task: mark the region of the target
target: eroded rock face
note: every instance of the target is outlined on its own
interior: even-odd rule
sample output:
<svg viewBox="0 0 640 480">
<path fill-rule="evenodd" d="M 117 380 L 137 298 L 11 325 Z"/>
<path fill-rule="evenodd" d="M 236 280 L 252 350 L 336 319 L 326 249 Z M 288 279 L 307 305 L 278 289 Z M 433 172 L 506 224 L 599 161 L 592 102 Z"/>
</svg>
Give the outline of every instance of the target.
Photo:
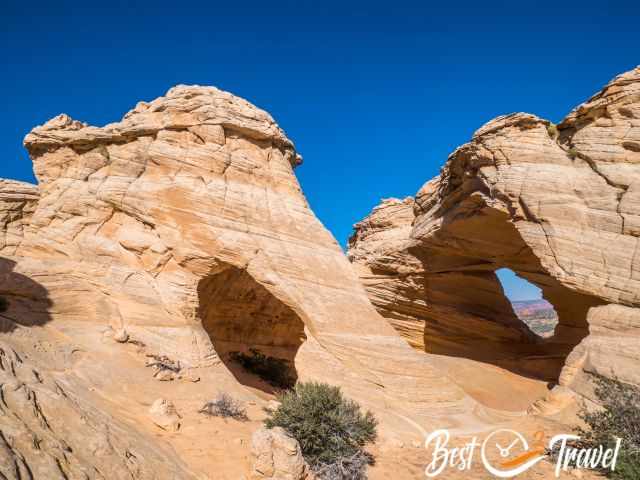
<svg viewBox="0 0 640 480">
<path fill-rule="evenodd" d="M 355 234 L 350 240 L 349 257 L 354 263 L 374 305 L 407 340 L 413 347 L 430 353 L 460 356 L 502 364 L 509 363 L 509 358 L 536 344 L 535 338 L 515 315 L 509 302 L 504 296 L 500 283 L 493 271 L 461 271 L 445 273 L 431 269 L 428 262 L 412 253 L 410 237 L 413 226 L 415 202 L 411 197 L 401 201 L 394 199 L 385 200 L 365 219 L 355 226 Z"/>
<path fill-rule="evenodd" d="M 377 313 L 336 241 L 309 209 L 292 169 L 302 161 L 291 143 L 267 113 L 230 94 L 211 87 L 178 86 L 151 103 L 140 103 L 120 121 L 97 129 L 61 115 L 35 129 L 24 138 L 39 182 L 39 198 L 25 212 L 19 235 L 0 251 L 12 265 L 0 286 L 0 293 L 11 300 L 10 318 L 25 323 L 34 310 L 42 313 L 42 323 L 65 330 L 65 335 L 79 336 L 97 324 L 121 331 L 156 354 L 174 359 L 186 368 L 203 368 L 228 361 L 228 352 L 254 349 L 290 361 L 298 376 L 342 385 L 347 393 L 372 410 L 394 410 L 386 418 L 413 431 L 435 423 L 458 424 L 471 413 L 474 403 L 426 358 L 412 350 Z M 36 280 L 40 290 L 25 294 L 14 291 L 17 276 Z"/>
<path fill-rule="evenodd" d="M 161 448 L 118 420 L 105 413 L 94 404 L 73 395 L 68 387 L 55 381 L 47 372 L 25 361 L 5 342 L 0 343 L 0 477 L 7 480 L 42 479 L 154 479 L 174 480 L 195 478 L 181 463 L 172 452 Z"/>
<path fill-rule="evenodd" d="M 556 379 L 567 354 L 573 350 L 559 379 L 562 386 L 585 393 L 584 372 L 597 372 L 637 383 L 637 368 L 640 352 L 636 318 L 640 299 L 640 264 L 638 260 L 638 217 L 640 210 L 636 195 L 640 185 L 640 81 L 640 67 L 615 78 L 604 90 L 571 113 L 556 129 L 549 122 L 523 112 L 497 118 L 479 129 L 471 140 L 451 154 L 439 176 L 424 185 L 413 200 L 386 201 L 357 226 L 348 255 L 357 266 L 373 303 L 415 347 L 428 351 L 480 359 Z M 531 338 L 524 326 L 516 320 L 493 273 L 504 266 L 538 286 L 559 315 L 555 336 L 543 342 Z"/>
<path fill-rule="evenodd" d="M 35 209 L 39 198 L 38 187 L 24 182 L 0 179 L 0 252 L 6 252 L 13 253 L 23 237 L 23 229 L 28 223 L 31 215 Z"/>
</svg>

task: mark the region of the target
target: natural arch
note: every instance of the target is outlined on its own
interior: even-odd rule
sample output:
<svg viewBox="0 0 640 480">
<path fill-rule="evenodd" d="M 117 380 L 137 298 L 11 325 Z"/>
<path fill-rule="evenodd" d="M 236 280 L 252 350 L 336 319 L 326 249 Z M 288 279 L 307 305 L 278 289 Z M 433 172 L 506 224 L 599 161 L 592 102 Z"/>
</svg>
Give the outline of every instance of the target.
<svg viewBox="0 0 640 480">
<path fill-rule="evenodd" d="M 230 267 L 223 271 L 205 278 L 198 284 L 199 308 L 199 316 L 220 358 L 240 383 L 272 392 L 275 388 L 264 376 L 243 368 L 237 360 L 239 354 L 245 356 L 263 355 L 273 364 L 286 366 L 288 374 L 294 381 L 297 377 L 294 360 L 299 348 L 305 340 L 304 325 L 298 315 L 287 305 L 271 293 L 266 287 L 259 283 L 245 270 L 234 267 Z"/>
<path fill-rule="evenodd" d="M 557 323 L 557 314 L 552 305 L 542 298 L 541 290 L 537 287 L 519 276 L 509 269 L 505 268 L 500 268 L 496 273 L 501 283 L 506 296 L 509 300 L 517 317 L 539 338 L 548 338 L 554 336 Z"/>
<path fill-rule="evenodd" d="M 464 357 L 501 366 L 517 373 L 553 382 L 557 380 L 567 355 L 588 334 L 587 313 L 591 307 L 601 304 L 599 299 L 573 291 L 561 283 L 548 272 L 524 240 L 507 212 L 484 205 L 473 204 L 476 199 L 467 199 L 445 215 L 437 233 L 412 247 L 411 252 L 423 262 L 426 303 L 431 306 L 425 319 L 424 342 L 426 352 L 444 355 Z M 541 289 L 543 298 L 553 306 L 559 317 L 553 336 L 546 339 L 538 338 L 518 317 L 505 293 L 495 271 L 506 268 Z"/>
</svg>

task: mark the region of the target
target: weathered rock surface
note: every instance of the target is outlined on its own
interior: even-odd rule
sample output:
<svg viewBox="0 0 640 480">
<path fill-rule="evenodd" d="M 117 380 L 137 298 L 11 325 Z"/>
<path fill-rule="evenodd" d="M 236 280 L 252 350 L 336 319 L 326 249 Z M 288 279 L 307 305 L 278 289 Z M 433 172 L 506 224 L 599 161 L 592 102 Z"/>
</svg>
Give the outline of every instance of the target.
<svg viewBox="0 0 640 480">
<path fill-rule="evenodd" d="M 637 383 L 637 367 L 640 357 L 637 319 L 640 294 L 639 232 L 640 146 L 640 67 L 613 79 L 601 92 L 575 110 L 554 129 L 548 121 L 523 113 L 501 116 L 479 129 L 470 141 L 451 154 L 438 177 L 426 183 L 413 200 L 386 200 L 358 225 L 350 244 L 349 256 L 356 265 L 374 305 L 416 347 L 430 352 L 475 358 L 556 380 L 567 355 L 572 351 L 559 378 L 561 386 L 586 394 L 585 372 L 599 372 Z M 544 298 L 553 304 L 560 320 L 553 337 L 544 341 L 533 338 L 509 307 L 494 272 L 505 266 L 542 289 Z"/>
<path fill-rule="evenodd" d="M 254 349 L 290 362 L 293 375 L 342 385 L 347 394 L 375 412 L 385 412 L 380 421 L 390 429 L 411 432 L 434 425 L 458 426 L 476 415 L 475 402 L 434 366 L 431 359 L 412 350 L 373 308 L 352 267 L 338 245 L 309 208 L 292 169 L 302 161 L 289 140 L 266 112 L 216 88 L 179 86 L 152 102 L 139 104 L 120 121 L 98 129 L 61 115 L 35 129 L 24 138 L 39 182 L 38 188 L 6 181 L 0 211 L 5 212 L 4 243 L 0 251 L 0 295 L 10 300 L 4 331 L 16 331 L 25 339 L 24 329 L 38 324 L 64 344 L 80 343 L 88 352 L 95 348 L 95 331 L 123 332 L 108 340 L 105 355 L 116 349 L 139 349 L 177 361 L 184 369 L 213 369 L 225 364 L 239 381 L 259 389 L 269 387 L 238 371 L 230 360 L 230 353 Z M 118 395 L 119 405 L 131 400 L 97 375 L 88 361 L 64 368 L 60 376 L 80 375 L 100 384 L 106 395 Z M 109 361 L 109 378 L 130 377 L 119 362 Z M 155 382 L 162 393 L 139 401 L 153 401 L 178 382 Z"/>
<path fill-rule="evenodd" d="M 40 479 L 155 479 L 178 480 L 195 478 L 181 464 L 174 454 L 161 448 L 115 418 L 108 415 L 94 404 L 72 394 L 72 389 L 54 379 L 47 373 L 22 359 L 7 343 L 0 342 L 0 477 L 9 480 Z"/>
<path fill-rule="evenodd" d="M 224 357 L 228 350 L 260 348 L 291 359 L 306 337 L 312 336 L 324 352 L 337 360 L 340 368 L 355 372 L 367 391 L 373 383 L 380 385 L 379 395 L 394 394 L 413 404 L 435 385 L 448 399 L 462 400 L 464 396 L 429 366 L 426 360 L 412 352 L 375 311 L 336 242 L 309 209 L 291 168 L 301 162 L 291 143 L 269 115 L 238 98 L 214 88 L 178 86 L 149 104 L 141 103 L 120 122 L 100 128 L 86 126 L 63 115 L 34 130 L 25 138 L 39 181 L 40 198 L 17 252 L 18 268 L 30 275 L 37 273 L 55 307 L 49 310 L 53 319 L 101 322 L 126 330 L 137 339 L 188 366 L 206 365 Z M 77 302 L 78 295 L 91 298 L 91 302 Z M 348 382 L 357 388 L 359 381 Z"/>
<path fill-rule="evenodd" d="M 413 351 L 375 309 L 338 244 L 310 210 L 292 170 L 301 160 L 293 145 L 267 113 L 238 98 L 214 88 L 178 86 L 150 103 L 141 102 L 119 122 L 98 129 L 61 115 L 32 131 L 25 139 L 38 181 L 38 187 L 9 181 L 0 182 L 0 295 L 9 302 L 0 324 L 7 350 L 17 345 L 27 348 L 37 377 L 63 385 L 66 396 L 31 395 L 22 385 L 39 391 L 48 383 L 20 381 L 15 390 L 45 411 L 51 404 L 56 420 L 37 433 L 17 406 L 0 423 L 5 444 L 2 463 L 9 478 L 23 478 L 28 464 L 54 479 L 61 467 L 69 478 L 99 478 L 107 470 L 112 478 L 190 478 L 172 452 L 157 454 L 169 444 L 204 471 L 211 467 L 211 454 L 194 451 L 196 439 L 216 449 L 217 441 L 198 434 L 196 407 L 180 410 L 186 417 L 179 433 L 162 431 L 148 421 L 148 406 L 158 397 L 172 401 L 175 394 L 187 405 L 202 386 L 188 382 L 158 382 L 144 365 L 143 354 L 166 358 L 199 375 L 209 388 L 240 383 L 266 390 L 268 386 L 237 371 L 230 359 L 233 352 L 254 349 L 289 362 L 293 376 L 335 383 L 380 418 L 382 431 L 414 436 L 437 427 L 484 428 L 490 416 L 445 373 L 456 371 L 438 357 Z M 428 183 L 414 199 L 388 202 L 358 229 L 351 253 L 379 310 L 405 329 L 413 344 L 429 351 L 470 357 L 509 366 L 527 359 L 525 371 L 555 374 L 576 343 L 559 380 L 566 392 L 588 392 L 584 372 L 616 367 L 619 377 L 632 380 L 628 365 L 637 364 L 637 214 L 638 70 L 621 77 L 560 125 L 557 139 L 549 135 L 546 122 L 524 113 L 503 117 L 482 128 L 470 142 L 452 154 L 439 179 Z M 558 312 L 560 323 L 554 338 L 540 343 L 516 318 L 492 272 L 506 265 L 540 286 Z M 104 439 L 98 427 L 111 429 L 104 464 L 92 442 Z M 45 453 L 32 459 L 27 443 Z M 69 432 L 76 417 L 86 422 Z M 106 338 L 104 331 L 127 333 Z M 133 438 L 140 455 L 127 445 Z"/>
<path fill-rule="evenodd" d="M 36 186 L 23 182 L 0 179 L 0 252 L 13 252 L 22 239 L 24 226 L 28 224 L 31 215 L 35 209 L 39 196 L 38 189 Z"/>
<path fill-rule="evenodd" d="M 311 478 L 310 470 L 302 455 L 299 443 L 291 437 L 280 426 L 272 429 L 261 428 L 252 435 L 252 455 L 254 459 L 252 477 L 254 479 L 291 480 L 302 480 Z"/>
<path fill-rule="evenodd" d="M 356 232 L 350 241 L 349 257 L 354 263 L 374 305 L 409 342 L 415 348 L 432 353 L 461 356 L 483 361 L 503 363 L 535 344 L 534 337 L 516 316 L 509 302 L 504 296 L 498 279 L 492 271 L 461 271 L 447 274 L 429 269 L 429 265 L 409 250 L 415 203 L 411 197 L 404 200 L 388 199 L 375 208 L 371 215 L 355 226 Z"/>
</svg>

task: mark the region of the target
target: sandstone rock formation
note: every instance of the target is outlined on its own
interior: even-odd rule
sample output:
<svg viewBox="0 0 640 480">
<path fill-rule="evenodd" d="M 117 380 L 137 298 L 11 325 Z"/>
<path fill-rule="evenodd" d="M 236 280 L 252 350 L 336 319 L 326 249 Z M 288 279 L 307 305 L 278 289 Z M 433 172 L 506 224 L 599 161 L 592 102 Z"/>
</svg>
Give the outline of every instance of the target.
<svg viewBox="0 0 640 480">
<path fill-rule="evenodd" d="M 517 367 L 526 359 L 525 373 L 555 377 L 570 351 L 560 378 L 564 395 L 576 391 L 589 396 L 585 372 L 615 373 L 636 382 L 638 353 L 637 193 L 639 71 L 617 78 L 607 89 L 568 117 L 551 136 L 548 122 L 523 113 L 500 118 L 479 130 L 471 142 L 453 153 L 439 178 L 424 186 L 415 199 L 387 202 L 359 226 L 349 254 L 365 282 L 366 290 L 335 240 L 311 212 L 293 172 L 302 159 L 269 114 L 232 95 L 210 87 L 178 86 L 150 103 L 141 102 L 119 122 L 98 128 L 59 115 L 25 137 L 39 186 L 0 180 L 0 330 L 3 344 L 0 416 L 0 468 L 6 478 L 192 478 L 187 466 L 209 475 L 217 457 L 244 461 L 242 454 L 219 443 L 212 418 L 203 426 L 197 410 L 215 389 L 266 402 L 273 388 L 237 368 L 232 354 L 254 349 L 287 362 L 294 377 L 331 382 L 378 415 L 381 431 L 409 441 L 437 427 L 484 429 L 492 417 L 460 387 L 441 357 L 412 350 L 371 304 L 367 291 L 378 309 L 420 349 Z M 560 323 L 553 338 L 540 342 L 515 316 L 493 272 L 505 265 L 538 285 L 557 310 Z M 180 431 L 162 431 L 149 421 L 149 409 L 159 397 L 162 414 L 171 401 L 182 414 Z M 158 382 L 144 358 L 159 358 L 200 382 L 181 381 L 182 373 Z M 217 464 L 216 478 L 229 478 Z M 281 463 L 272 455 L 274 473 Z"/>
<path fill-rule="evenodd" d="M 288 480 L 302 480 L 311 478 L 310 470 L 302 455 L 300 446 L 296 440 L 288 435 L 280 426 L 272 429 L 261 428 L 252 435 L 252 453 L 254 460 L 252 478 L 257 479 Z"/>
<path fill-rule="evenodd" d="M 557 127 L 533 115 L 518 113 L 497 118 L 479 129 L 470 141 L 451 154 L 438 177 L 426 183 L 413 199 L 385 201 L 357 226 L 348 251 L 375 306 L 418 349 L 490 362 L 549 379 L 558 379 L 562 389 L 589 395 L 588 371 L 617 376 L 626 381 L 640 383 L 637 366 L 640 359 L 640 264 L 638 260 L 640 169 L 640 67 L 613 79 L 601 92 L 569 114 Z M 553 337 L 541 342 L 515 316 L 494 273 L 505 266 L 542 289 L 544 298 L 553 304 L 560 320 Z"/>
<path fill-rule="evenodd" d="M 228 93 L 209 87 L 177 86 L 153 102 L 140 103 L 119 122 L 98 129 L 61 115 L 30 132 L 25 139 L 39 183 L 37 187 L 11 182 L 2 183 L 0 210 L 4 218 L 0 294 L 10 302 L 5 329 L 18 332 L 10 339 L 18 349 L 42 349 L 24 329 L 37 324 L 56 339 L 55 346 L 84 352 L 79 362 L 71 358 L 56 374 L 59 378 L 80 378 L 74 389 L 98 383 L 104 396 L 116 395 L 119 403 L 107 406 L 114 412 L 126 404 L 135 408 L 185 387 L 169 381 L 146 387 L 155 391 L 136 399 L 99 376 L 95 361 L 110 365 L 108 378 L 132 378 L 123 358 L 112 358 L 118 348 L 135 359 L 135 348 L 177 361 L 184 369 L 195 369 L 207 384 L 206 372 L 228 368 L 238 382 L 269 391 L 267 386 L 239 371 L 230 359 L 233 352 L 254 349 L 289 362 L 293 376 L 327 381 L 344 387 L 347 394 L 381 415 L 382 427 L 417 435 L 435 425 L 457 426 L 476 416 L 475 402 L 433 365 L 431 359 L 412 350 L 374 309 L 344 253 L 309 208 L 292 169 L 302 161 L 290 141 L 267 113 Z M 104 331 L 127 332 L 125 337 L 99 344 Z M 191 435 L 194 431 L 182 427 L 177 435 Z M 56 354 L 47 346 L 43 361 Z"/>
<path fill-rule="evenodd" d="M 365 220 L 356 225 L 356 232 L 350 243 L 349 255 L 358 270 L 375 306 L 414 347 L 431 353 L 464 356 L 484 361 L 495 360 L 496 343 L 512 348 L 513 353 L 522 352 L 523 344 L 534 343 L 533 337 L 515 315 L 508 300 L 504 297 L 499 281 L 492 271 L 453 272 L 448 275 L 430 271 L 423 261 L 408 250 L 414 216 L 415 202 L 411 197 L 402 201 L 393 199 L 384 200 Z M 455 341 L 461 336 L 465 338 L 464 342 Z"/>
</svg>

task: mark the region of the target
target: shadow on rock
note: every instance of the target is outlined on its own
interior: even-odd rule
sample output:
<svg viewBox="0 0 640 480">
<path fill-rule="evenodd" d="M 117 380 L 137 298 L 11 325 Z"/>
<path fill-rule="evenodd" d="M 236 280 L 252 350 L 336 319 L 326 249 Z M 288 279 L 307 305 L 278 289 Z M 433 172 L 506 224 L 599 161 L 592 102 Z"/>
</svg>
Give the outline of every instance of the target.
<svg viewBox="0 0 640 480">
<path fill-rule="evenodd" d="M 20 326 L 29 327 L 42 325 L 51 320 L 49 311 L 52 304 L 46 288 L 29 277 L 14 271 L 17 262 L 9 259 L 0 257 L 0 333 L 6 333 L 11 332 Z"/>
</svg>

